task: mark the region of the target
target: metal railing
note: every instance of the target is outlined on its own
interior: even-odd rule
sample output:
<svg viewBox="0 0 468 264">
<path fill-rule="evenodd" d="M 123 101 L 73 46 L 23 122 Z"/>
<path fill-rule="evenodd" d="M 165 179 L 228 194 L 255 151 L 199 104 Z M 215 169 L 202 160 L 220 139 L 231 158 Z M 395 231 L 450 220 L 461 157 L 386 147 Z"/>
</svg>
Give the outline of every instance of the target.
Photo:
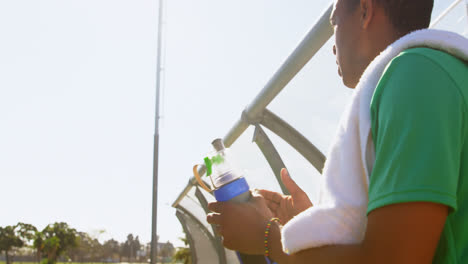
<svg viewBox="0 0 468 264">
<path fill-rule="evenodd" d="M 229 148 L 243 133 L 247 129 L 249 125 L 256 125 L 263 124 L 285 140 L 292 146 L 296 148 L 299 152 L 317 168 L 320 172 L 326 157 L 303 136 L 280 118 L 273 115 L 266 108 L 271 102 L 305 65 L 320 49 L 328 40 L 333 34 L 333 29 L 328 21 L 333 7 L 331 3 L 328 8 L 324 11 L 312 28 L 292 53 L 267 83 L 261 91 L 252 102 L 242 113 L 240 118 L 234 125 L 223 139 L 224 145 Z M 196 179 L 192 176 L 187 185 L 175 201 L 172 206 L 176 207 L 196 183 Z M 199 172 L 201 176 L 204 172 L 203 167 Z"/>
</svg>

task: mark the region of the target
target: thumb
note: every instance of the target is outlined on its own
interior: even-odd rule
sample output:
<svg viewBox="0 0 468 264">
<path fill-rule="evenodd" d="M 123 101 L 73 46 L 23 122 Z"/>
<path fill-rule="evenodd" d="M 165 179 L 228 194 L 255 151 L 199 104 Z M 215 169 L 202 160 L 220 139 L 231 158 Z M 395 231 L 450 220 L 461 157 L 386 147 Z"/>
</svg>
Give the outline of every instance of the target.
<svg viewBox="0 0 468 264">
<path fill-rule="evenodd" d="M 295 182 L 290 176 L 288 172 L 284 167 L 281 171 L 281 178 L 283 183 L 288 190 L 292 196 L 294 196 L 300 193 L 303 193 L 303 191 Z"/>
</svg>

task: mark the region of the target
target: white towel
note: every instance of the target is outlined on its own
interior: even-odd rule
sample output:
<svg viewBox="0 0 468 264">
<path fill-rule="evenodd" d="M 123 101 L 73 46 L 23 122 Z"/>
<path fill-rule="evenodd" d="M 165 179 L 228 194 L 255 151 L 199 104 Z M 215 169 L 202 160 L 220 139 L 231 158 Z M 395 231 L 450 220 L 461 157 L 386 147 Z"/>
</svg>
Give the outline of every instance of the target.
<svg viewBox="0 0 468 264">
<path fill-rule="evenodd" d="M 319 203 L 301 213 L 292 219 L 283 227 L 282 234 L 283 250 L 288 253 L 294 253 L 309 248 L 335 244 L 351 244 L 361 242 L 365 233 L 367 221 L 366 213 L 368 202 L 368 191 L 369 175 L 375 160 L 374 146 L 371 134 L 370 104 L 372 96 L 384 70 L 391 60 L 405 50 L 414 47 L 426 47 L 444 51 L 468 62 L 468 39 L 454 33 L 438 30 L 426 29 L 413 32 L 401 38 L 389 46 L 371 62 L 363 74 L 355 90 L 351 101 L 341 119 L 339 127 L 329 151 L 323 174 L 324 180 L 320 195 Z"/>
</svg>

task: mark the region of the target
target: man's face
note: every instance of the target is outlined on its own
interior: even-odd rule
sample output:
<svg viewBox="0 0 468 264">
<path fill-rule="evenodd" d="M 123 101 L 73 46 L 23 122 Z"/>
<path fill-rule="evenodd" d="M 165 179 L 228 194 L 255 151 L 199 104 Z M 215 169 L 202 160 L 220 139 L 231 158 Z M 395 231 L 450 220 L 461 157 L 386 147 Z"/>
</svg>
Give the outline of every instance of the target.
<svg viewBox="0 0 468 264">
<path fill-rule="evenodd" d="M 336 56 L 336 61 L 338 65 L 338 73 L 342 78 L 345 85 L 350 88 L 354 88 L 357 84 L 364 69 L 362 69 L 362 61 L 360 40 L 361 36 L 359 12 L 359 5 L 355 8 L 349 8 L 347 5 L 346 0 L 335 0 L 334 7 L 330 19 L 330 21 L 334 29 L 335 35 L 335 44 L 333 48 L 333 51 Z"/>
</svg>

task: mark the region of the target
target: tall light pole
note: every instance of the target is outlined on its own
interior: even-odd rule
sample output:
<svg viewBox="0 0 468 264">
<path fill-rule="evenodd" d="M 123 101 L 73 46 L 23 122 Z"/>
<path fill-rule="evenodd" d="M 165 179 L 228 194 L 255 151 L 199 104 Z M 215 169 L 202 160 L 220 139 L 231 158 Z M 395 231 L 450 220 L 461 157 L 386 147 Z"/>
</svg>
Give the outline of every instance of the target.
<svg viewBox="0 0 468 264">
<path fill-rule="evenodd" d="M 159 123 L 160 115 L 159 111 L 160 105 L 160 86 L 161 82 L 160 78 L 161 74 L 161 50 L 162 36 L 163 10 L 163 0 L 159 0 L 158 34 L 157 45 L 157 55 L 156 78 L 156 91 L 155 114 L 155 124 L 154 145 L 153 168 L 153 177 L 152 200 L 152 220 L 151 243 L 151 264 L 156 264 L 157 260 L 157 207 L 158 185 L 158 174 L 159 152 Z"/>
</svg>

